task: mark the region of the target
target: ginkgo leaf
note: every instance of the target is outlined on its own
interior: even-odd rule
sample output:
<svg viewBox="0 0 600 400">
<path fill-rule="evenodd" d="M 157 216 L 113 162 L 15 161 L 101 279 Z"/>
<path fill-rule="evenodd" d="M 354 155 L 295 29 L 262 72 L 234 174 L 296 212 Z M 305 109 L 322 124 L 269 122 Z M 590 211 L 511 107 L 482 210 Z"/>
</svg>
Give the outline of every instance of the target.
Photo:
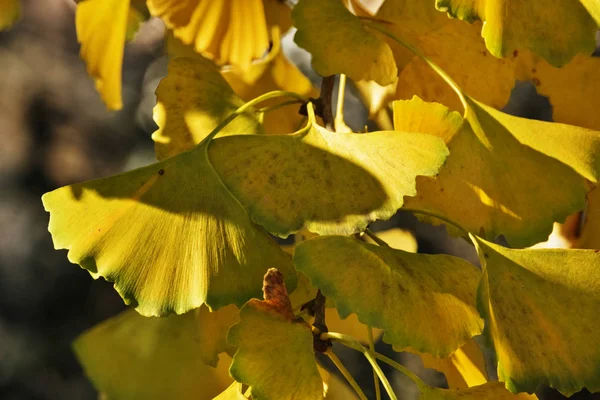
<svg viewBox="0 0 600 400">
<path fill-rule="evenodd" d="M 438 358 L 426 353 L 420 354 L 424 367 L 434 369 L 442 372 L 445 376 L 450 389 L 461 389 L 484 384 L 488 381 L 487 377 L 485 361 L 482 351 L 474 340 L 470 339 L 461 347 L 447 357 L 443 358 Z"/>
<path fill-rule="evenodd" d="M 370 222 L 376 219 L 389 219 L 402 205 L 404 195 L 414 196 L 415 177 L 419 175 L 434 176 L 448 155 L 442 140 L 426 135 L 390 131 L 361 134 L 331 132 L 317 125 L 311 104 L 309 104 L 309 123 L 302 132 L 291 135 L 255 135 L 233 136 L 215 139 L 209 147 L 209 157 L 217 172 L 227 187 L 246 208 L 252 219 L 273 234 L 283 237 L 298 231 L 303 227 L 320 234 L 350 234 L 360 231 Z"/>
<path fill-rule="evenodd" d="M 596 189 L 588 193 L 586 212 L 582 217 L 584 217 L 579 238 L 575 242 L 575 247 L 583 249 L 600 249 L 600 190 Z"/>
<path fill-rule="evenodd" d="M 300 0 L 294 8 L 292 15 L 297 30 L 294 39 L 297 44 L 312 54 L 312 66 L 315 71 L 322 76 L 326 76 L 343 73 L 353 80 L 373 80 L 382 85 L 387 85 L 394 81 L 398 72 L 391 49 L 381 35 L 367 27 L 359 18 L 348 11 L 340 0 L 323 1 L 319 0 Z"/>
<path fill-rule="evenodd" d="M 222 183 L 208 161 L 206 143 L 191 150 L 158 163 L 112 177 L 67 186 L 45 194 L 42 198 L 46 210 L 50 212 L 50 229 L 56 249 L 67 248 L 69 260 L 87 269 L 94 278 L 102 277 L 115 283 L 115 288 L 128 304 L 133 304 L 142 315 L 162 315 L 171 312 L 184 313 L 205 303 L 214 310 L 232 303 L 239 306 L 259 292 L 263 274 L 269 267 L 276 266 L 285 272 L 291 286 L 296 284 L 290 259 L 269 236 L 266 232 L 253 224 L 243 208 Z"/>
<path fill-rule="evenodd" d="M 361 322 L 384 330 L 384 341 L 393 345 L 396 350 L 411 349 L 440 356 L 448 355 L 471 337 L 480 333 L 484 325 L 475 308 L 475 292 L 481 275 L 474 266 L 460 259 L 445 255 L 433 255 L 415 254 L 365 243 L 348 237 L 338 236 L 314 238 L 299 245 L 293 255 L 296 268 L 308 276 L 314 286 L 319 287 L 325 296 L 333 298 L 342 319 L 354 311 Z"/>
<path fill-rule="evenodd" d="M 437 178 L 417 178 L 417 196 L 406 200 L 406 207 L 423 209 L 435 212 L 457 222 L 470 232 L 483 234 L 490 239 L 503 234 L 510 244 L 517 247 L 523 247 L 545 240 L 551 232 L 553 221 L 562 221 L 570 214 L 583 208 L 587 186 L 584 179 L 571 168 L 559 161 L 572 162 L 575 169 L 588 179 L 596 176 L 593 151 L 577 147 L 597 141 L 589 131 L 571 126 L 523 119 L 506 115 L 469 99 L 469 121 L 465 121 L 459 114 L 439 104 L 426 103 L 416 97 L 409 101 L 394 102 L 394 121 L 396 130 L 428 133 L 441 137 L 447 142 L 451 155 Z M 541 151 L 536 151 L 525 144 L 531 144 Z M 564 139 L 560 144 L 560 134 Z"/>
<path fill-rule="evenodd" d="M 517 0 L 436 0 L 436 7 L 454 17 L 471 22 L 478 19 L 485 21 L 482 31 L 482 35 L 490 52 L 497 57 L 507 57 L 515 51 L 529 49 L 545 58 L 552 64 L 559 67 L 565 64 L 578 53 L 591 54 L 595 48 L 595 36 L 600 20 L 596 22 L 582 3 L 592 4 L 592 0 L 573 1 L 557 0 L 550 0 L 543 3 Z"/>
<path fill-rule="evenodd" d="M 10 27 L 19 19 L 21 11 L 20 6 L 20 0 L 0 0 L 0 10 L 2 10 L 0 13 L 0 31 Z"/>
<path fill-rule="evenodd" d="M 85 61 L 88 73 L 94 78 L 97 89 L 106 105 L 110 109 L 116 110 L 122 108 L 122 96 L 121 92 L 122 82 L 122 63 L 129 19 L 130 4 L 129 0 L 84 0 L 77 4 L 76 15 L 77 40 L 81 43 L 80 57 Z"/>
<path fill-rule="evenodd" d="M 224 340 L 226 331 L 237 319 L 237 308 L 229 306 L 211 314 L 205 306 L 183 315 L 174 315 L 164 318 L 147 318 L 130 309 L 94 327 L 80 336 L 73 344 L 74 350 L 86 373 L 96 388 L 110 399 L 129 400 L 140 399 L 172 399 L 176 400 L 211 399 L 232 381 L 227 372 L 231 359 L 224 354 L 219 361 L 216 353 L 231 349 Z"/>
<path fill-rule="evenodd" d="M 251 386 L 253 400 L 305 400 L 322 399 L 324 390 L 323 383 L 316 364 L 313 347 L 313 335 L 310 327 L 302 320 L 294 320 L 291 304 L 284 285 L 281 273 L 272 269 L 265 275 L 264 288 L 264 300 L 250 299 L 240 311 L 240 322 L 231 328 L 228 335 L 228 342 L 237 347 L 229 373 L 238 381 Z"/>
<path fill-rule="evenodd" d="M 541 384 L 550 385 L 568 396 L 586 387 L 592 392 L 600 391 L 600 348 L 594 344 L 600 340 L 600 320 L 596 317 L 600 306 L 600 277 L 598 270 L 600 263 L 600 253 L 593 250 L 564 250 L 554 249 L 532 250 L 514 250 L 490 243 L 478 237 L 472 236 L 484 269 L 484 277 L 479 289 L 478 306 L 486 321 L 486 333 L 495 347 L 498 361 L 498 377 L 511 392 L 532 392 Z"/>
<path fill-rule="evenodd" d="M 199 56 L 195 58 L 175 58 L 169 61 L 168 74 L 160 83 L 156 91 L 157 103 L 154 109 L 154 118 L 159 128 L 151 137 L 155 142 L 155 149 L 158 160 L 162 160 L 190 149 L 199 143 L 238 108 L 245 102 L 237 96 L 212 62 Z M 250 110 L 239 116 L 220 131 L 219 135 L 246 134 L 261 133 L 262 128 L 254 112 Z"/>
<path fill-rule="evenodd" d="M 463 389 L 446 389 L 436 388 L 428 386 L 424 386 L 420 388 L 421 392 L 419 400 L 478 400 L 482 399 L 489 400 L 529 400 L 537 398 L 525 393 L 515 394 L 509 393 L 501 382 L 490 382 L 482 385 Z"/>
<path fill-rule="evenodd" d="M 196 51 L 214 60 L 221 65 L 230 64 L 249 67 L 252 61 L 261 58 L 267 51 L 269 47 L 269 28 L 267 23 L 282 23 L 285 30 L 289 25 L 289 17 L 285 18 L 285 14 L 291 13 L 284 4 L 279 4 L 275 1 L 251 0 L 148 0 L 148 8 L 153 15 L 161 17 L 169 29 L 173 30 L 175 36 L 185 43 L 194 45 Z M 265 12 L 265 7 L 270 9 Z"/>
<path fill-rule="evenodd" d="M 313 86 L 310 80 L 292 63 L 286 58 L 281 48 L 280 36 L 278 30 L 274 30 L 271 50 L 265 58 L 252 64 L 249 68 L 231 68 L 222 71 L 223 76 L 241 98 L 248 101 L 270 91 L 279 90 L 293 92 L 307 98 L 312 97 L 318 97 L 318 93 Z M 303 117 L 299 112 L 299 105 L 291 105 L 265 114 L 262 120 L 263 127 L 267 133 L 274 134 L 289 133 L 297 130 Z M 262 103 L 266 107 L 281 103 L 281 99 L 273 99 Z"/>
<path fill-rule="evenodd" d="M 229 387 L 212 400 L 247 400 L 247 398 L 242 392 L 242 384 L 234 381 Z"/>
</svg>

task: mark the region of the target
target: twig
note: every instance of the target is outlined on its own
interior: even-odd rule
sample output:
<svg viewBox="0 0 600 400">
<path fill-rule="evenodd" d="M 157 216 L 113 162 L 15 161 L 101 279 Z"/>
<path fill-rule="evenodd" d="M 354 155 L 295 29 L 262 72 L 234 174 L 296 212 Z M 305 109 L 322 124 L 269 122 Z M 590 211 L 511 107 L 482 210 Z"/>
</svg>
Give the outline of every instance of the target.
<svg viewBox="0 0 600 400">
<path fill-rule="evenodd" d="M 335 80 L 335 75 L 331 75 L 326 77 L 323 77 L 321 85 L 320 97 L 322 101 L 323 108 L 322 117 L 326 128 L 330 130 L 334 130 L 334 123 L 332 101 L 332 96 Z"/>
</svg>

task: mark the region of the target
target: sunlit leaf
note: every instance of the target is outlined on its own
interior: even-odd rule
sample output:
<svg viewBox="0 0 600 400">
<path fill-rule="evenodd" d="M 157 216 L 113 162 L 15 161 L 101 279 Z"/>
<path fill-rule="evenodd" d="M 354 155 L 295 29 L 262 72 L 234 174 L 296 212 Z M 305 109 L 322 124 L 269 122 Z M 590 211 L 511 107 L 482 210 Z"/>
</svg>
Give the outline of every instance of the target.
<svg viewBox="0 0 600 400">
<path fill-rule="evenodd" d="M 255 135 L 233 136 L 215 139 L 208 150 L 211 162 L 225 184 L 247 209 L 252 219 L 274 234 L 285 237 L 304 228 L 320 234 L 350 234 L 360 230 L 373 220 L 390 218 L 401 206 L 405 195 L 414 195 L 415 176 L 420 175 L 432 176 L 436 174 L 447 156 L 447 150 L 440 139 L 425 135 L 391 131 L 362 134 L 331 132 L 317 125 L 311 107 L 309 107 L 309 122 L 304 132 L 292 135 Z"/>
<path fill-rule="evenodd" d="M 478 400 L 482 399 L 489 400 L 529 400 L 537 398 L 526 393 L 516 394 L 509 393 L 501 382 L 490 382 L 479 386 L 461 389 L 443 389 L 426 386 L 421 388 L 421 394 L 418 400 Z"/>
<path fill-rule="evenodd" d="M 286 58 L 281 48 L 279 33 L 274 31 L 272 47 L 268 55 L 263 59 L 254 63 L 246 69 L 238 68 L 232 68 L 222 71 L 223 76 L 228 82 L 236 93 L 243 99 L 248 101 L 264 93 L 275 90 L 282 90 L 296 93 L 306 97 L 319 97 L 311 82 L 297 67 Z M 292 105 L 267 113 L 262 120 L 265 131 L 272 134 L 291 133 L 298 129 L 303 116 L 299 114 L 299 104 Z M 282 99 L 273 99 L 260 104 L 265 107 L 281 103 Z"/>
<path fill-rule="evenodd" d="M 155 149 L 158 159 L 162 160 L 190 149 L 201 141 L 215 128 L 244 103 L 234 92 L 211 61 L 198 56 L 194 58 L 175 58 L 170 61 L 168 75 L 162 80 L 157 89 L 157 104 L 154 109 L 154 118 L 159 128 L 152 136 L 155 143 Z M 235 119 L 220 131 L 219 135 L 244 134 L 261 133 L 262 129 L 256 115 L 250 110 Z"/>
<path fill-rule="evenodd" d="M 3 30 L 11 26 L 19 19 L 21 11 L 20 6 L 20 0 L 0 0 L 0 30 Z"/>
<path fill-rule="evenodd" d="M 323 1 L 319 0 L 300 0 L 294 8 L 292 15 L 297 31 L 294 39 L 297 44 L 312 54 L 312 66 L 316 72 L 322 76 L 344 73 L 353 80 L 373 80 L 382 85 L 386 85 L 395 81 L 397 70 L 391 50 L 382 36 L 369 28 L 356 16 L 346 9 L 340 0 Z"/>
<path fill-rule="evenodd" d="M 229 387 L 212 400 L 247 400 L 247 397 L 244 396 L 242 392 L 242 384 L 234 381 Z"/>
<path fill-rule="evenodd" d="M 583 225 L 580 233 L 580 237 L 575 241 L 575 247 L 585 249 L 600 249 L 600 190 L 596 189 L 588 193 L 587 204 L 587 211 L 583 216 Z"/>
<path fill-rule="evenodd" d="M 231 328 L 228 335 L 228 342 L 237 347 L 230 370 L 231 375 L 238 381 L 251 386 L 253 400 L 275 399 L 280 400 L 302 400 L 323 399 L 323 383 L 316 364 L 313 347 L 313 337 L 311 329 L 303 320 L 294 320 L 291 304 L 281 274 L 277 271 L 271 270 L 265 275 L 264 290 L 264 300 L 251 299 L 240 311 L 240 322 Z"/>
<path fill-rule="evenodd" d="M 296 283 L 290 259 L 265 232 L 251 222 L 245 210 L 223 185 L 208 161 L 205 143 L 192 150 L 158 163 L 113 177 L 67 186 L 45 194 L 42 198 L 45 208 L 51 213 L 49 227 L 56 249 L 67 248 L 69 260 L 87 269 L 94 278 L 102 277 L 115 283 L 115 288 L 128 304 L 133 304 L 142 315 L 161 315 L 171 312 L 184 313 L 205 303 L 215 309 L 233 303 L 239 306 L 259 293 L 263 274 L 271 266 L 276 266 L 285 273 L 291 287 Z"/>
<path fill-rule="evenodd" d="M 320 288 L 325 296 L 333 298 L 342 319 L 354 311 L 361 322 L 384 330 L 384 341 L 393 345 L 398 351 L 408 348 L 441 356 L 448 355 L 471 337 L 480 333 L 484 325 L 475 308 L 475 294 L 480 275 L 476 268 L 465 261 L 451 256 L 414 254 L 398 250 L 372 245 L 348 237 L 330 236 L 312 239 L 299 245 L 294 253 L 294 262 L 298 270 L 309 276 L 313 285 Z"/>
<path fill-rule="evenodd" d="M 261 58 L 267 51 L 269 47 L 269 24 L 282 24 L 281 28 L 285 30 L 290 26 L 289 10 L 287 5 L 271 0 L 207 0 L 148 0 L 148 7 L 153 15 L 161 17 L 169 29 L 173 30 L 175 36 L 185 43 L 193 45 L 198 52 L 214 60 L 221 65 L 230 64 L 248 67 L 253 60 Z"/>
<path fill-rule="evenodd" d="M 568 396 L 586 387 L 592 392 L 600 391 L 600 348 L 594 344 L 600 340 L 600 320 L 596 317 L 600 306 L 600 253 L 593 250 L 515 250 L 496 245 L 477 237 L 473 237 L 485 272 L 479 291 L 478 305 L 486 321 L 486 332 L 494 346 L 497 354 L 499 379 L 505 382 L 508 389 L 514 392 L 526 391 L 532 392 L 541 384 L 550 385 Z"/>
<path fill-rule="evenodd" d="M 555 66 L 562 66 L 578 53 L 591 54 L 595 48 L 595 35 L 599 25 L 582 3 L 593 4 L 592 0 L 575 1 L 551 0 L 543 2 L 512 0 L 436 0 L 436 7 L 455 17 L 471 22 L 478 19 L 485 21 L 482 31 L 482 35 L 490 52 L 498 57 L 510 56 L 514 51 L 530 49 L 543 57 Z M 598 8 L 595 4 L 595 11 L 597 16 Z"/>
<path fill-rule="evenodd" d="M 376 232 L 377 237 L 378 237 L 387 243 L 391 248 L 402 250 L 413 253 L 416 253 L 418 248 L 418 244 L 416 239 L 414 235 L 409 231 L 397 228 L 387 229 L 389 230 L 379 231 Z M 370 243 L 376 244 L 368 235 L 364 235 L 363 239 L 367 240 Z"/>
<path fill-rule="evenodd" d="M 232 359 L 223 354 L 218 362 L 217 353 L 230 349 L 224 340 L 226 331 L 237 319 L 237 308 L 230 306 L 210 314 L 205 306 L 184 315 L 175 315 L 164 318 L 147 318 L 130 309 L 98 325 L 81 335 L 74 343 L 74 350 L 86 373 L 97 389 L 105 394 L 107 398 L 116 400 L 153 399 L 195 400 L 210 399 L 232 382 L 227 370 Z"/>
<path fill-rule="evenodd" d="M 470 232 L 483 234 L 490 239 L 503 234 L 510 244 L 517 247 L 527 246 L 545 240 L 551 232 L 553 221 L 562 221 L 570 214 L 583 208 L 587 186 L 584 179 L 568 166 L 557 160 L 572 163 L 574 168 L 589 180 L 597 175 L 594 148 L 587 149 L 581 146 L 597 143 L 596 133 L 576 127 L 523 119 L 506 115 L 469 99 L 469 121 L 462 120 L 462 116 L 437 103 L 426 103 L 416 97 L 411 100 L 394 102 L 395 128 L 402 131 L 430 133 L 441 137 L 447 142 L 451 155 L 437 178 L 417 178 L 417 196 L 406 200 L 406 207 L 426 209 L 443 215 L 459 223 Z M 524 144 L 530 144 L 540 150 L 535 150 Z"/>
<path fill-rule="evenodd" d="M 121 92 L 122 82 L 122 63 L 129 19 L 130 4 L 129 0 L 84 0 L 77 4 L 76 15 L 76 24 L 78 40 L 81 44 L 80 56 L 86 63 L 88 73 L 94 78 L 97 89 L 108 108 L 114 110 L 122 108 L 122 96 Z"/>
</svg>

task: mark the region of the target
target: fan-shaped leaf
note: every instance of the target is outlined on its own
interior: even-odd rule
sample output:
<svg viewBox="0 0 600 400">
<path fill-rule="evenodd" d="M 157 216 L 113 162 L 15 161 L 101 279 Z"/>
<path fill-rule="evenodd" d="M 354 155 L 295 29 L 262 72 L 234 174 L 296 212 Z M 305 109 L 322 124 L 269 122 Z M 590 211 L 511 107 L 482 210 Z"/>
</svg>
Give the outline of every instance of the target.
<svg viewBox="0 0 600 400">
<path fill-rule="evenodd" d="M 198 55 L 196 58 L 175 58 L 170 61 L 168 75 L 162 80 L 157 89 L 157 104 L 154 109 L 154 118 L 159 128 L 152 136 L 155 143 L 155 149 L 158 159 L 162 160 L 190 149 L 201 141 L 219 124 L 244 103 L 233 91 L 214 64 Z M 261 133 L 262 129 L 258 120 L 252 111 L 248 111 L 235 119 L 220 131 L 219 135 L 244 134 Z"/>
<path fill-rule="evenodd" d="M 240 311 L 240 322 L 231 328 L 228 335 L 228 342 L 237 347 L 230 370 L 231 375 L 238 381 L 251 386 L 253 400 L 301 400 L 322 399 L 324 388 L 316 363 L 313 348 L 313 337 L 311 329 L 303 320 L 294 320 L 291 305 L 281 274 L 275 270 L 271 270 L 265 275 L 264 292 L 264 302 L 252 298 Z"/>
<path fill-rule="evenodd" d="M 477 233 L 483 232 L 489 239 L 503 234 L 512 246 L 526 246 L 545 240 L 551 232 L 553 221 L 562 221 L 570 214 L 583 208 L 587 186 L 584 179 L 571 168 L 556 159 L 573 164 L 574 168 L 587 179 L 597 176 L 594 149 L 598 143 L 596 133 L 572 126 L 535 121 L 509 116 L 469 99 L 469 121 L 463 120 L 461 116 L 438 104 L 424 102 L 415 97 L 410 101 L 394 102 L 395 126 L 396 130 L 431 133 L 445 139 L 452 153 L 437 179 L 417 178 L 417 197 L 406 201 L 406 207 L 425 209 L 439 213 L 459 223 L 470 232 Z M 593 143 L 595 147 L 589 150 L 579 147 Z M 539 152 L 526 145 L 533 145 Z"/>
<path fill-rule="evenodd" d="M 360 19 L 348 11 L 340 0 L 323 1 L 319 0 L 300 0 L 294 8 L 292 15 L 297 31 L 294 39 L 297 44 L 312 54 L 312 65 L 315 71 L 322 76 L 344 73 L 353 80 L 373 80 L 382 85 L 386 85 L 394 81 L 398 72 L 391 49 L 380 35 L 364 25 Z"/>
<path fill-rule="evenodd" d="M 491 53 L 498 57 L 506 57 L 515 51 L 529 49 L 540 55 L 556 66 L 562 66 L 578 53 L 591 54 L 595 48 L 595 36 L 600 19 L 596 22 L 583 3 L 591 5 L 593 0 L 568 1 L 562 0 L 550 0 L 543 3 L 517 0 L 436 0 L 436 7 L 454 17 L 471 22 L 477 19 L 485 21 L 482 34 Z"/>
<path fill-rule="evenodd" d="M 372 220 L 390 218 L 401 206 L 405 195 L 414 195 L 414 180 L 417 175 L 431 176 L 436 174 L 447 156 L 447 151 L 441 140 L 427 135 L 392 132 L 377 132 L 362 134 L 331 132 L 317 125 L 309 105 L 309 123 L 304 132 L 292 135 L 257 135 L 231 136 L 214 140 L 209 149 L 209 157 L 217 172 L 229 189 L 248 210 L 253 220 L 262 225 L 271 233 L 284 237 L 299 230 L 304 226 L 311 231 L 323 234 L 335 233 L 348 234 L 359 231 Z M 335 184 L 336 190 L 330 190 Z"/>
<path fill-rule="evenodd" d="M 324 295 L 333 298 L 342 319 L 354 311 L 361 322 L 384 330 L 384 340 L 398 350 L 409 348 L 419 351 L 445 356 L 461 346 L 465 341 L 481 332 L 483 324 L 475 308 L 475 293 L 480 274 L 477 269 L 465 261 L 446 255 L 421 255 L 373 245 L 342 236 L 314 238 L 299 245 L 294 253 L 294 261 L 297 269 L 309 276 L 313 285 L 320 288 Z"/>
<path fill-rule="evenodd" d="M 171 312 L 184 313 L 205 303 L 213 309 L 232 303 L 240 306 L 250 298 L 258 294 L 263 275 L 267 268 L 275 265 L 287 274 L 291 287 L 296 284 L 290 259 L 265 232 L 251 222 L 246 212 L 221 182 L 208 161 L 205 143 L 192 150 L 158 163 L 113 177 L 67 186 L 45 194 L 42 198 L 45 208 L 51 214 L 49 227 L 56 249 L 67 248 L 69 260 L 87 269 L 94 278 L 103 277 L 115 283 L 115 287 L 128 304 L 133 303 L 142 315 L 161 315 Z"/>
<path fill-rule="evenodd" d="M 482 399 L 491 400 L 531 400 L 532 396 L 526 393 L 516 394 L 509 393 L 501 382 L 490 382 L 482 385 L 463 389 L 447 389 L 435 388 L 427 386 L 421 388 L 421 394 L 418 400 L 478 400 Z"/>
<path fill-rule="evenodd" d="M 74 343 L 75 352 L 95 387 L 109 398 L 117 400 L 156 399 L 192 400 L 211 399 L 231 382 L 227 369 L 231 359 L 224 354 L 218 363 L 217 353 L 231 349 L 224 340 L 226 329 L 237 320 L 237 308 L 229 306 L 211 314 L 205 306 L 184 315 L 170 316 L 166 318 L 147 318 L 130 309 L 98 325 L 81 335 Z"/>
<path fill-rule="evenodd" d="M 527 391 L 532 393 L 539 384 L 547 384 L 568 395 L 587 387 L 592 392 L 600 391 L 600 348 L 595 345 L 600 339 L 600 320 L 596 317 L 600 306 L 600 254 L 593 250 L 515 250 L 496 245 L 477 237 L 472 236 L 485 272 L 479 291 L 478 305 L 486 321 L 486 332 L 495 348 L 498 360 L 498 375 L 500 380 L 506 382 L 506 387 L 513 392 Z"/>
<path fill-rule="evenodd" d="M 19 19 L 21 11 L 20 8 L 20 0 L 0 0 L 0 10 L 3 10 L 0 14 L 0 30 L 3 30 L 11 26 Z"/>
</svg>

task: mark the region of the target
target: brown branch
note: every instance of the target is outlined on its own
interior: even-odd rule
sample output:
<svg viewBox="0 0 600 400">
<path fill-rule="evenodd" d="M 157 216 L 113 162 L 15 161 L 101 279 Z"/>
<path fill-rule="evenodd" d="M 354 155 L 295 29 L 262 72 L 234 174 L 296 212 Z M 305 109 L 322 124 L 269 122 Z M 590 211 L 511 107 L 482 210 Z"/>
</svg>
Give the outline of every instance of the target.
<svg viewBox="0 0 600 400">
<path fill-rule="evenodd" d="M 323 109 L 322 113 L 322 117 L 326 128 L 330 130 L 334 130 L 333 106 L 332 105 L 334 82 L 335 84 L 335 75 L 331 75 L 326 77 L 323 77 L 321 85 L 320 98 L 322 102 Z"/>
</svg>

